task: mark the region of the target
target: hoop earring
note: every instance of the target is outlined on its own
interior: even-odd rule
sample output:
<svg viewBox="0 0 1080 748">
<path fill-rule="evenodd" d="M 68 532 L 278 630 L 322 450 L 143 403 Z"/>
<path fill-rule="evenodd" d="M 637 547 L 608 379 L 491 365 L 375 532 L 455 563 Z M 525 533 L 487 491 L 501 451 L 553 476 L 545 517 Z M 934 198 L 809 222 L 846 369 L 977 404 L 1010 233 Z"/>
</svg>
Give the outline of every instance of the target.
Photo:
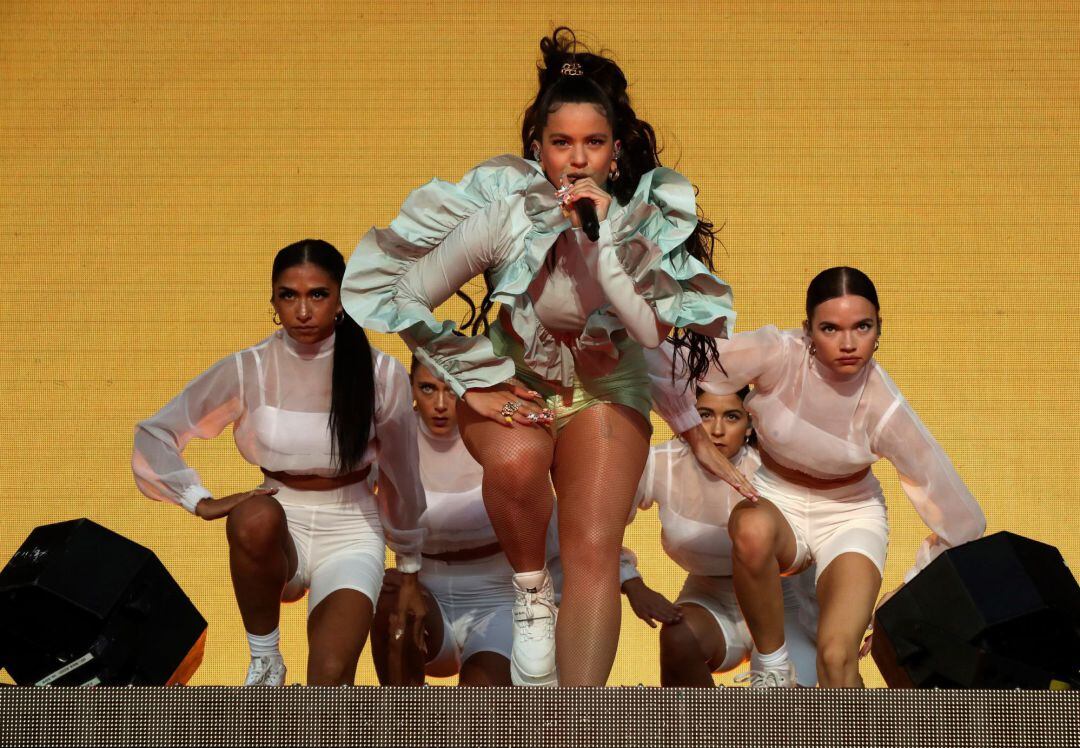
<svg viewBox="0 0 1080 748">
<path fill-rule="evenodd" d="M 276 310 L 272 306 L 270 315 L 273 323 L 277 326 L 281 326 L 282 322 Z"/>
<path fill-rule="evenodd" d="M 874 346 L 873 350 L 876 352 L 878 350 L 879 346 L 879 340 L 875 340 Z"/>
<path fill-rule="evenodd" d="M 343 321 L 345 316 L 344 311 L 339 311 L 335 316 L 335 324 L 340 325 Z"/>
<path fill-rule="evenodd" d="M 811 356 L 815 356 L 816 354 L 816 345 L 811 341 L 808 348 L 808 351 Z"/>
<path fill-rule="evenodd" d="M 540 156 L 540 149 L 538 146 L 534 146 L 532 149 L 533 160 L 537 161 L 539 163 L 541 159 Z"/>
<path fill-rule="evenodd" d="M 620 169 L 619 169 L 617 161 L 615 163 L 615 170 L 611 171 L 609 177 L 610 181 L 616 181 L 620 179 L 621 175 Z"/>
</svg>

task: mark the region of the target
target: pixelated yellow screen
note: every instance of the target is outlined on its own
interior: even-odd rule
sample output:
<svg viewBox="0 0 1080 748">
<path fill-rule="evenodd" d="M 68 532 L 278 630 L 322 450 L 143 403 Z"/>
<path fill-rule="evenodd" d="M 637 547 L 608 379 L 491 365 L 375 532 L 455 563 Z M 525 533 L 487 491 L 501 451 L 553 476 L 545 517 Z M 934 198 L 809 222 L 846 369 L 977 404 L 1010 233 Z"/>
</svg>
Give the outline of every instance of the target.
<svg viewBox="0 0 1080 748">
<path fill-rule="evenodd" d="M 859 266 L 878 283 L 885 323 L 879 358 L 943 446 L 988 514 L 990 531 L 1008 529 L 1056 545 L 1074 569 L 1080 562 L 1075 496 L 1078 306 L 1080 14 L 1067 2 L 712 3 L 570 2 L 122 2 L 37 0 L 0 3 L 0 127 L 3 131 L 0 211 L 3 357 L 0 364 L 0 490 L 4 502 L 0 562 L 7 560 L 35 525 L 86 516 L 154 549 L 209 622 L 209 643 L 195 684 L 238 684 L 246 671 L 247 646 L 229 580 L 223 523 L 207 523 L 137 493 L 129 469 L 132 428 L 216 360 L 269 334 L 269 269 L 275 250 L 301 237 L 324 237 L 348 255 L 369 226 L 387 224 L 409 190 L 436 176 L 452 180 L 491 155 L 519 151 L 520 116 L 534 91 L 538 40 L 558 24 L 571 24 L 591 46 L 609 49 L 627 73 L 637 112 L 657 127 L 666 162 L 699 186 L 701 207 L 722 230 L 717 272 L 734 288 L 739 328 L 799 325 L 805 285 L 816 271 L 839 263 Z M 901 492 L 891 466 L 879 463 L 893 526 L 884 589 L 897 585 L 926 531 Z M 611 684 L 658 684 L 658 635 L 626 609 Z M 186 453 L 217 496 L 253 487 L 261 479 L 225 435 Z M 684 577 L 660 549 L 655 512 L 646 512 L 627 531 L 647 582 L 671 597 Z M 305 677 L 305 603 L 285 607 L 282 629 L 290 682 Z M 407 352 L 397 337 L 373 335 L 374 343 L 402 359 Z M 376 683 L 367 651 L 356 682 Z M 871 661 L 866 661 L 867 683 L 883 684 Z M 654 440 L 671 438 L 658 422 Z"/>
</svg>

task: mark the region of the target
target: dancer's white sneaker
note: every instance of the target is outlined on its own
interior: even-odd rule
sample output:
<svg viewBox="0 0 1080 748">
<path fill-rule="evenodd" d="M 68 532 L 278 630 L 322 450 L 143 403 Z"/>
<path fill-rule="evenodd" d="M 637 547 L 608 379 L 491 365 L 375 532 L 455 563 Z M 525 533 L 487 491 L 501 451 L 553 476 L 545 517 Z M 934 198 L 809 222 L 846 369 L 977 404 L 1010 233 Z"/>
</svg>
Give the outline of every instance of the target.
<svg viewBox="0 0 1080 748">
<path fill-rule="evenodd" d="M 793 662 L 789 661 L 779 668 L 752 670 L 739 676 L 735 679 L 735 683 L 749 683 L 749 687 L 754 689 L 773 688 L 795 688 L 797 684 L 795 667 Z"/>
<path fill-rule="evenodd" d="M 245 681 L 244 686 L 283 686 L 287 670 L 282 658 L 278 656 L 252 657 Z"/>
<path fill-rule="evenodd" d="M 545 574 L 544 583 L 538 588 L 524 589 L 514 579 L 515 599 L 512 612 L 514 623 L 511 657 L 511 677 L 514 685 L 540 687 L 557 685 L 555 653 L 555 630 L 557 618 L 557 608 L 554 601 L 554 591 L 550 574 Z"/>
</svg>

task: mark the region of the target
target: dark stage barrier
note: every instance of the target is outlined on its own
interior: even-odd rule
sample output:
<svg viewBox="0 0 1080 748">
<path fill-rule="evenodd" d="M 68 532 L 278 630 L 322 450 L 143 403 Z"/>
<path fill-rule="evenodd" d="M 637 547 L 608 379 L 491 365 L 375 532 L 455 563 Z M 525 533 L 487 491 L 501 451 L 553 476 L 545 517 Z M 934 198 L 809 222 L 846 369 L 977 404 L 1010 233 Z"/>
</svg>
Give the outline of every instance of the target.
<svg viewBox="0 0 1080 748">
<path fill-rule="evenodd" d="M 380 746 L 665 746 L 753 747 L 758 746 L 912 746 L 1002 748 L 1080 745 L 1080 692 L 876 689 L 867 691 L 618 688 L 600 689 L 314 688 L 246 689 L 234 687 L 108 688 L 77 689 L 0 687 L 0 745 L 108 745 L 183 746 L 189 745 Z"/>
</svg>

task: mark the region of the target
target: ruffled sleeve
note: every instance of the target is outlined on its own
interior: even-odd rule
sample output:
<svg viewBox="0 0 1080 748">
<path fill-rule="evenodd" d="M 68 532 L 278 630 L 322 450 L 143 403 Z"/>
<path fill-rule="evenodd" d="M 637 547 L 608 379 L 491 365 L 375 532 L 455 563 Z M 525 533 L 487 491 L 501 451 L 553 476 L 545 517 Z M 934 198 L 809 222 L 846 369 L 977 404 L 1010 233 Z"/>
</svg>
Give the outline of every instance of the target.
<svg viewBox="0 0 1080 748">
<path fill-rule="evenodd" d="M 514 372 L 513 361 L 495 355 L 488 339 L 482 336 L 465 337 L 455 334 L 453 322 L 438 322 L 432 312 L 473 277 L 486 273 L 497 291 L 523 293 L 536 268 L 521 256 L 528 251 L 526 236 L 536 245 L 541 258 L 568 223 L 562 215 L 552 187 L 534 165 L 514 156 L 491 159 L 470 172 L 457 184 L 434 180 L 411 193 L 389 228 L 369 230 L 350 259 L 342 286 L 342 300 L 347 312 L 361 325 L 377 332 L 399 332 L 420 361 L 462 396 L 467 389 L 493 386 L 510 378 Z"/>
<path fill-rule="evenodd" d="M 626 205 L 613 205 L 607 220 L 601 223 L 598 244 L 598 280 L 615 314 L 631 336 L 645 347 L 654 348 L 663 340 L 659 327 L 670 326 L 688 329 L 714 337 L 728 337 L 735 319 L 730 288 L 713 274 L 704 263 L 690 255 L 683 246 L 697 226 L 696 201 L 692 185 L 676 171 L 660 167 L 643 176 L 634 195 Z"/>
</svg>

